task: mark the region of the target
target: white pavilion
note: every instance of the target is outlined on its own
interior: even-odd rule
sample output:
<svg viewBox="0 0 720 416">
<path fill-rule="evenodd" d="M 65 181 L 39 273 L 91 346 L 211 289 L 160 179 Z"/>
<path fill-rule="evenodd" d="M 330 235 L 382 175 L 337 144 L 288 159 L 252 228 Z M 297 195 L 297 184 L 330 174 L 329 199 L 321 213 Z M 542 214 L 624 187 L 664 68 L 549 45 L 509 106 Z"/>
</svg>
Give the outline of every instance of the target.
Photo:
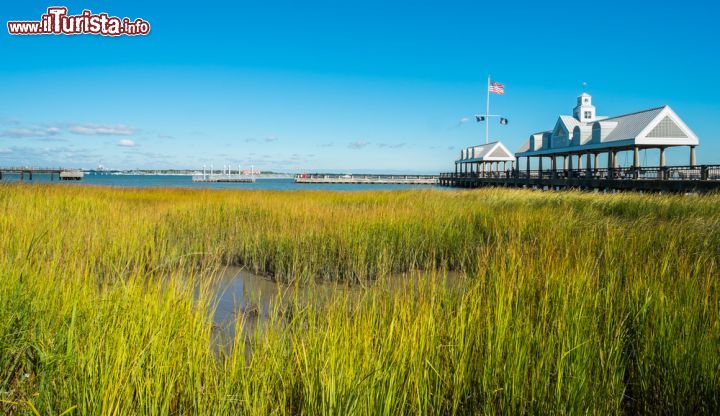
<svg viewBox="0 0 720 416">
<path fill-rule="evenodd" d="M 495 141 L 487 144 L 468 147 L 461 150 L 460 156 L 455 162 L 455 173 L 473 173 L 488 174 L 494 172 L 503 172 L 514 169 L 515 158 L 507 147 L 499 141 Z"/>
<path fill-rule="evenodd" d="M 643 149 L 659 149 L 660 153 L 658 167 L 665 167 L 665 148 L 683 146 L 689 146 L 689 166 L 696 166 L 695 148 L 699 143 L 698 138 L 676 113 L 667 105 L 642 111 L 611 117 L 597 116 L 595 107 L 589 94 L 584 93 L 577 97 L 577 103 L 572 116 L 560 115 L 552 130 L 532 134 L 529 139 L 515 154 L 518 159 L 518 171 L 520 158 L 526 158 L 526 167 L 529 172 L 531 158 L 537 158 L 539 167 L 542 172 L 543 159 L 550 158 L 550 166 L 553 171 L 557 171 L 557 158 L 561 157 L 564 170 L 583 170 L 583 156 L 585 156 L 585 170 L 598 169 L 598 158 L 601 153 L 608 153 L 608 169 L 617 168 L 617 153 L 621 151 L 633 151 L 633 167 L 640 168 L 639 151 Z"/>
</svg>

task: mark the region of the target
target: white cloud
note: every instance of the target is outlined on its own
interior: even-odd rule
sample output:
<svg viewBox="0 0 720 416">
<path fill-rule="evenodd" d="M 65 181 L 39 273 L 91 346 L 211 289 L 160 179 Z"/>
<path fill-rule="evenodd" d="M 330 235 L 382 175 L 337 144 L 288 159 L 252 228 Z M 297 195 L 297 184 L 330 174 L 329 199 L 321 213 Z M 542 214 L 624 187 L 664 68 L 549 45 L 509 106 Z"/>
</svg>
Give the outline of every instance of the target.
<svg viewBox="0 0 720 416">
<path fill-rule="evenodd" d="M 0 132 L 0 137 L 17 138 L 44 137 L 52 136 L 60 133 L 60 129 L 56 127 L 27 127 L 25 128 L 16 128 L 7 130 Z"/>
<path fill-rule="evenodd" d="M 457 123 L 449 127 L 450 129 L 452 128 L 456 128 L 461 127 L 461 126 L 471 120 L 470 119 L 469 117 L 462 117 Z"/>
<path fill-rule="evenodd" d="M 369 142 L 361 140 L 359 140 L 349 143 L 348 147 L 349 147 L 352 149 L 361 149 L 369 145 Z"/>
<path fill-rule="evenodd" d="M 138 129 L 133 128 L 124 124 L 108 125 L 98 124 L 84 124 L 54 123 L 54 125 L 28 125 L 20 126 L 0 131 L 0 137 L 15 138 L 49 138 L 67 132 L 79 135 L 92 135 L 127 136 L 137 133 Z M 12 124 L 19 124 L 19 122 L 15 122 Z"/>
<path fill-rule="evenodd" d="M 280 140 L 277 137 L 273 136 L 269 136 L 269 137 L 264 138 L 265 142 L 274 142 Z"/>
<path fill-rule="evenodd" d="M 406 146 L 406 143 L 389 144 L 385 143 L 380 143 L 376 146 L 383 148 L 398 149 Z"/>
<path fill-rule="evenodd" d="M 7 154 L 12 153 L 12 149 L 8 148 L 0 148 L 0 154 Z"/>
<path fill-rule="evenodd" d="M 124 147 L 132 147 L 136 146 L 136 143 L 132 140 L 126 139 L 122 139 L 117 142 L 118 147 L 119 146 Z"/>
<path fill-rule="evenodd" d="M 137 130 L 123 124 L 111 125 L 83 124 L 85 125 L 72 125 L 68 130 L 73 133 L 83 135 L 131 135 L 137 132 Z"/>
</svg>

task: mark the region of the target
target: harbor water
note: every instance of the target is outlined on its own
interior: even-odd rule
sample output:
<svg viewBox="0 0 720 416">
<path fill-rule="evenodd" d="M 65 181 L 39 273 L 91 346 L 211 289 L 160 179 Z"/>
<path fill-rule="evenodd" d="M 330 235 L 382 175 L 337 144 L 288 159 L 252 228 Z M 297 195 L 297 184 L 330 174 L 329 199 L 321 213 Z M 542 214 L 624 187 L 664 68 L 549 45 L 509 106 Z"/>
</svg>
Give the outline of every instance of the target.
<svg viewBox="0 0 720 416">
<path fill-rule="evenodd" d="M 292 178 L 269 178 L 257 177 L 255 183 L 193 182 L 191 175 L 104 175 L 86 174 L 81 181 L 58 181 L 57 177 L 51 182 L 49 175 L 35 174 L 32 181 L 25 178 L 25 183 L 53 183 L 64 186 L 84 186 L 89 185 L 144 188 L 149 187 L 209 188 L 218 189 L 252 189 L 275 190 L 321 190 L 344 191 L 379 190 L 430 189 L 448 189 L 433 185 L 381 184 L 309 184 L 295 183 Z M 18 182 L 21 176 L 14 174 L 5 174 L 0 183 Z"/>
</svg>

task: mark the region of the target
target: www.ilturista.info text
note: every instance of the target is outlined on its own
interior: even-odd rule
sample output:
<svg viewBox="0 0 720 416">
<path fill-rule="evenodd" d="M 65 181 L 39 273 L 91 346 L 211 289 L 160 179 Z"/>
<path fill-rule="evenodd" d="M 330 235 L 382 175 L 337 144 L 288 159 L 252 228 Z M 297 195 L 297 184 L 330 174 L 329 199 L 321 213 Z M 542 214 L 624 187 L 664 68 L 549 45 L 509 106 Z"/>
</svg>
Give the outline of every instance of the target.
<svg viewBox="0 0 720 416">
<path fill-rule="evenodd" d="M 50 7 L 41 17 L 39 21 L 11 21 L 7 22 L 8 32 L 12 35 L 71 34 L 91 34 L 107 36 L 136 35 L 147 35 L 150 31 L 150 22 L 140 18 L 133 20 L 111 16 L 106 13 L 94 14 L 89 10 L 84 10 L 80 15 L 68 15 L 67 7 Z"/>
</svg>

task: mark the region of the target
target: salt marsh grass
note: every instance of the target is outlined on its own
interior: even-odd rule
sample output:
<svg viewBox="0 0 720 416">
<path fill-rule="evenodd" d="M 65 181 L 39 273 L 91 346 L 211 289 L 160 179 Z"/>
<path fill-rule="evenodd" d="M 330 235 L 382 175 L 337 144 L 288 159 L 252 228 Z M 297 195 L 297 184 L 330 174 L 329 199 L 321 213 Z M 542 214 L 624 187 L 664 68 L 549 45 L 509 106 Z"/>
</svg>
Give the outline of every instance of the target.
<svg viewBox="0 0 720 416">
<path fill-rule="evenodd" d="M 0 411 L 13 414 L 294 414 L 372 414 L 719 413 L 720 407 L 720 196 L 612 195 L 511 190 L 366 192 L 353 193 L 186 190 L 0 185 Z M 213 283 L 222 265 L 240 265 L 283 283 L 284 300 L 270 312 L 270 324 L 236 332 L 233 347 L 219 351 L 213 347 Z M 302 295 L 323 281 L 352 288 Z"/>
</svg>

